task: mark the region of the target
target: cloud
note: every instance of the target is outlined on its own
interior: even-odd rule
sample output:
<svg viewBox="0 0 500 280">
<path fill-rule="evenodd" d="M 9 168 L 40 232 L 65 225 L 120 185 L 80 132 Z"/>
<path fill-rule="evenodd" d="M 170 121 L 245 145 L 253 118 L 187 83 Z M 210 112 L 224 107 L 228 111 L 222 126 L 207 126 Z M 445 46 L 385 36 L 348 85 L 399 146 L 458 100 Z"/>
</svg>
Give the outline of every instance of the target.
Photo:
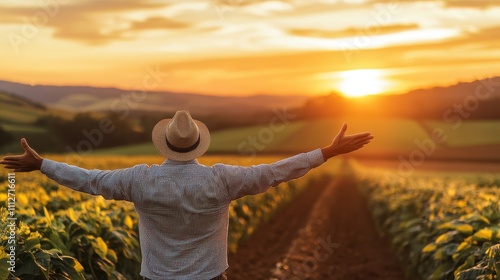
<svg viewBox="0 0 500 280">
<path fill-rule="evenodd" d="M 141 30 L 162 29 L 181 29 L 191 27 L 193 24 L 185 22 L 175 21 L 167 18 L 161 17 L 150 17 L 143 21 L 136 21 L 132 22 L 132 24 L 130 28 L 130 30 Z"/>
<path fill-rule="evenodd" d="M 63 39 L 83 42 L 92 45 L 103 45 L 115 40 L 124 40 L 130 38 L 130 31 L 142 31 L 150 29 L 174 29 L 187 28 L 191 24 L 175 21 L 169 18 L 157 17 L 151 17 L 147 18 L 142 21 L 135 21 L 128 19 L 123 15 L 129 12 L 149 11 L 166 7 L 168 5 L 155 2 L 146 1 L 124 0 L 108 0 L 106 1 L 94 0 L 92 1 L 72 2 L 68 5 L 36 7 L 19 7 L 5 6 L 0 9 L 0 23 L 19 24 L 25 24 L 26 21 L 30 22 L 37 27 L 45 27 L 53 29 L 53 37 Z M 42 18 L 36 15 L 45 15 Z"/>
<path fill-rule="evenodd" d="M 444 2 L 447 7 L 460 7 L 477 8 L 484 9 L 497 6 L 497 7 L 500 6 L 500 1 L 484 0 L 449 0 Z"/>
<path fill-rule="evenodd" d="M 341 50 L 323 51 L 307 51 L 278 54 L 249 54 L 235 57 L 204 59 L 167 64 L 172 69 L 210 69 L 215 66 L 226 71 L 254 71 L 261 70 L 264 64 L 266 70 L 272 70 L 278 72 L 284 72 L 295 71 L 301 74 L 347 69 L 387 67 L 391 65 L 397 65 L 403 67 L 426 65 L 441 65 L 441 66 L 479 62 L 483 62 L 482 58 L 478 57 L 481 53 L 473 51 L 468 53 L 463 53 L 463 49 L 475 48 L 493 50 L 497 49 L 500 42 L 500 26 L 477 30 L 476 32 L 465 32 L 458 36 L 439 41 L 423 42 L 407 45 L 387 46 L 382 48 L 359 50 L 354 50 L 353 61 L 345 60 L 346 51 Z M 408 57 L 417 52 L 425 55 L 413 60 Z M 460 56 L 452 55 L 451 51 L 456 52 L 462 52 Z M 393 30 L 399 30 L 395 26 Z"/>
<path fill-rule="evenodd" d="M 497 49 L 500 42 L 500 26 L 494 26 L 481 29 L 474 31 L 463 31 L 461 36 L 456 37 L 445 40 L 440 42 L 436 42 L 427 44 L 417 45 L 414 46 L 415 49 L 435 49 L 436 51 L 441 50 L 448 50 L 454 48 L 458 48 L 474 46 L 474 48 L 487 50 L 490 49 Z M 463 57 L 468 55 L 468 53 L 464 53 Z M 481 53 L 475 52 L 476 55 Z"/>
<path fill-rule="evenodd" d="M 480 30 L 476 32 L 471 32 L 467 33 L 467 38 L 465 38 L 466 41 L 470 41 L 474 42 L 481 41 L 496 41 L 500 40 L 500 26 L 495 26 L 493 27 L 485 28 Z"/>
<path fill-rule="evenodd" d="M 458 7 L 469 8 L 486 9 L 492 7 L 496 7 L 500 6 L 500 1 L 490 0 L 428 0 L 422 2 L 433 3 L 431 2 L 438 3 L 442 3 L 446 7 Z M 371 3 L 388 3 L 395 2 L 394 0 L 371 0 Z M 407 3 L 418 2 L 414 0 L 399 0 L 396 2 L 405 2 Z"/>
<path fill-rule="evenodd" d="M 245 7 L 245 11 L 251 14 L 253 14 L 259 16 L 269 16 L 274 14 L 277 13 L 293 11 L 294 10 L 292 5 L 290 4 L 278 1 L 264 1 L 252 5 L 248 5 Z"/>
<path fill-rule="evenodd" d="M 356 36 L 360 34 L 365 34 L 366 30 L 362 28 L 355 28 L 354 27 L 341 30 L 308 29 L 295 28 L 287 30 L 290 35 L 308 37 L 327 38 L 331 39 L 336 38 L 340 38 Z M 380 35 L 400 32 L 405 31 L 418 29 L 420 27 L 416 24 L 399 24 L 393 25 L 381 26 L 377 27 L 377 34 Z"/>
</svg>

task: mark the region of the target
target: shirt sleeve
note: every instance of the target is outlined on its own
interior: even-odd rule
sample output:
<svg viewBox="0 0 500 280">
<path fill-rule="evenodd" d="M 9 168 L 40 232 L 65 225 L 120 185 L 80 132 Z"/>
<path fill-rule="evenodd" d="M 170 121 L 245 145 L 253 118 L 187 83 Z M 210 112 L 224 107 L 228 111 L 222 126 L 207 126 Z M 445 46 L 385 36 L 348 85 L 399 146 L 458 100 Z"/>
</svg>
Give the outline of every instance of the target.
<svg viewBox="0 0 500 280">
<path fill-rule="evenodd" d="M 213 166 L 219 174 L 221 180 L 227 189 L 230 199 L 234 200 L 247 195 L 262 193 L 268 190 L 270 186 L 276 186 L 281 183 L 295 179 L 303 176 L 312 169 L 319 166 L 325 162 L 325 160 L 320 149 L 296 155 L 271 164 L 263 164 L 246 167 L 221 164 L 217 164 Z"/>
<path fill-rule="evenodd" d="M 130 168 L 113 170 L 98 170 L 96 169 L 90 170 L 47 159 L 43 159 L 41 167 L 41 172 L 51 179 L 60 184 L 74 190 L 94 195 L 101 195 L 107 199 L 123 200 L 132 201 L 132 196 L 133 186 L 140 182 L 141 175 L 148 167 L 144 164 L 135 166 Z"/>
</svg>

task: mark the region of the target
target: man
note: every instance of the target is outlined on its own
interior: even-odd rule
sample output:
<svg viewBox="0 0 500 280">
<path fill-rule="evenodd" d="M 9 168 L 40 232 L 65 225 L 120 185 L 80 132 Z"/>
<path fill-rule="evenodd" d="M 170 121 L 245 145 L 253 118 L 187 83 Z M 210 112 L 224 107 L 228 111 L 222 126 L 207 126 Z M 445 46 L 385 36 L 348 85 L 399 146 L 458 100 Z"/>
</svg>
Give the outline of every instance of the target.
<svg viewBox="0 0 500 280">
<path fill-rule="evenodd" d="M 374 137 L 368 132 L 344 136 L 347 127 L 345 123 L 329 146 L 282 160 L 272 164 L 264 164 L 248 167 L 217 164 L 210 166 L 201 165 L 195 160 L 206 152 L 210 143 L 209 129 L 202 122 L 192 119 L 188 111 L 179 111 L 170 119 L 161 120 L 152 130 L 152 141 L 159 153 L 167 158 L 162 164 L 149 166 L 143 164 L 128 168 L 111 171 L 89 170 L 42 158 L 23 138 L 21 144 L 25 151 L 23 155 L 5 157 L 0 163 L 17 172 L 27 172 L 38 170 L 58 183 L 78 191 L 101 196 L 107 199 L 124 200 L 133 202 L 139 217 L 139 233 L 142 256 L 141 275 L 146 279 L 158 280 L 173 279 L 199 280 L 218 279 L 227 279 L 224 271 L 228 268 L 227 255 L 228 211 L 230 202 L 246 195 L 262 193 L 272 186 L 303 176 L 311 169 L 319 166 L 331 157 L 356 150 L 368 143 Z"/>
</svg>

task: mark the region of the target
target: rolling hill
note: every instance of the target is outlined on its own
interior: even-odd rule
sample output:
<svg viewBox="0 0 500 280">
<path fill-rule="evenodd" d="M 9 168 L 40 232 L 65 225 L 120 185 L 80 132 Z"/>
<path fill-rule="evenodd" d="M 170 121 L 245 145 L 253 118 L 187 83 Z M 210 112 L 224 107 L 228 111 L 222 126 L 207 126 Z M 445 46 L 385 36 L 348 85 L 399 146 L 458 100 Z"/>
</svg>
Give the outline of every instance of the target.
<svg viewBox="0 0 500 280">
<path fill-rule="evenodd" d="M 15 139 L 19 139 L 22 137 L 32 139 L 31 143 L 37 146 L 47 147 L 60 145 L 62 144 L 58 137 L 54 136 L 47 129 L 47 128 L 36 125 L 35 123 L 38 118 L 46 116 L 50 114 L 65 118 L 70 118 L 71 114 L 67 112 L 46 108 L 47 107 L 37 102 L 4 91 L 0 91 L 0 126 L 5 130 L 14 136 Z M 2 147 L 1 151 L 21 151 L 21 150 L 17 141 Z"/>
<path fill-rule="evenodd" d="M 298 95 L 288 96 L 259 95 L 239 97 L 227 96 L 214 96 L 184 93 L 158 92 L 149 92 L 133 94 L 125 90 L 114 88 L 101 88 L 81 86 L 61 86 L 39 85 L 32 86 L 23 84 L 5 81 L 0 81 L 0 89 L 42 104 L 51 108 L 75 112 L 116 111 L 120 112 L 125 110 L 136 111 L 163 112 L 174 112 L 180 109 L 185 109 L 196 115 L 209 115 L 224 112 L 228 114 L 254 114 L 255 112 L 268 111 L 273 108 L 286 106 L 291 108 L 302 106 L 307 97 Z"/>
<path fill-rule="evenodd" d="M 24 124 L 31 123 L 41 116 L 47 114 L 47 108 L 41 104 L 19 96 L 12 94 L 6 92 L 0 91 L 0 124 Z"/>
</svg>

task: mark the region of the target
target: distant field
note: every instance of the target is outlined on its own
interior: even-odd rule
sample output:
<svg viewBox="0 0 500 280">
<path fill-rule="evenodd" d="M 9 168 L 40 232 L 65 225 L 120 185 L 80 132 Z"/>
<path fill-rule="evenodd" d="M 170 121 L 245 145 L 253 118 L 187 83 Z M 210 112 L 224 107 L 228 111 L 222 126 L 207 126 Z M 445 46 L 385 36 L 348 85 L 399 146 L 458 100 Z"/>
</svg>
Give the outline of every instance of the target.
<svg viewBox="0 0 500 280">
<path fill-rule="evenodd" d="M 270 153 L 275 152 L 298 152 L 311 150 L 329 144 L 340 128 L 343 122 L 339 120 L 319 120 L 317 121 L 298 121 L 281 126 L 277 123 L 274 129 L 272 125 L 268 126 L 254 126 L 220 131 L 212 133 L 212 138 L 209 152 L 216 153 L 249 153 L 253 151 Z M 416 137 L 424 138 L 428 134 L 416 122 L 404 120 L 372 120 L 368 121 L 352 120 L 348 124 L 348 133 L 355 133 L 365 131 L 371 131 L 376 137 L 367 152 L 386 150 L 402 150 L 408 147 Z M 156 154 L 154 148 L 151 143 L 140 144 L 97 151 L 95 152 L 104 154 Z"/>
<path fill-rule="evenodd" d="M 209 152 L 215 154 L 226 153 L 252 157 L 257 154 L 266 153 L 295 153 L 308 151 L 329 144 L 338 131 L 344 121 L 348 123 L 348 134 L 366 131 L 370 131 L 375 137 L 371 144 L 352 155 L 367 157 L 373 157 L 396 158 L 402 156 L 408 158 L 417 151 L 421 150 L 422 142 L 432 146 L 432 152 L 425 157 L 433 157 L 437 159 L 447 159 L 500 160 L 500 120 L 471 121 L 463 120 L 460 124 L 434 120 L 420 121 L 405 119 L 375 118 L 368 119 L 329 119 L 306 121 L 302 120 L 287 122 L 277 119 L 267 125 L 253 126 L 212 132 L 212 140 Z M 14 97 L 6 93 L 0 92 L 0 125 L 17 138 L 26 137 L 34 147 L 59 147 L 63 145 L 61 140 L 49 131 L 33 124 L 38 118 L 51 114 L 64 118 L 70 118 L 74 113 L 50 109 L 46 110 L 26 100 Z M 94 154 L 127 155 L 155 155 L 156 152 L 152 144 L 148 143 L 99 150 L 94 148 Z M 428 143 L 432 140 L 432 133 L 435 129 L 439 129 L 447 139 L 444 143 Z M 0 149 L 0 153 L 12 153 L 22 151 L 16 142 Z M 72 97 L 74 102 L 84 102 L 87 97 L 76 95 Z M 93 113 L 95 117 L 100 117 L 100 113 Z"/>
<path fill-rule="evenodd" d="M 26 133 L 30 134 L 31 133 L 46 133 L 48 132 L 46 128 L 34 125 L 28 125 L 30 124 L 25 125 L 13 124 L 2 124 L 2 126 L 5 130 L 15 134 L 17 133 L 21 134 Z"/>
<path fill-rule="evenodd" d="M 418 143 L 428 143 L 433 140 L 431 135 L 433 128 L 439 128 L 443 130 L 447 140 L 442 144 L 434 143 L 436 149 L 430 157 L 464 159 L 470 157 L 477 159 L 484 156 L 490 160 L 495 158 L 500 159 L 500 121 L 478 121 L 464 122 L 458 129 L 453 129 L 449 123 L 434 121 L 420 123 L 412 120 L 398 119 L 373 119 L 369 120 L 353 119 L 347 119 L 348 127 L 347 134 L 365 131 L 369 131 L 376 137 L 371 143 L 354 155 L 373 157 L 387 157 L 408 156 L 412 152 L 419 149 Z M 333 119 L 305 121 L 292 122 L 282 126 L 278 123 L 271 125 L 256 126 L 212 132 L 212 141 L 209 153 L 238 153 L 244 155 L 252 155 L 258 153 L 292 153 L 308 151 L 329 144 L 345 120 Z M 99 154 L 128 154 L 132 155 L 147 154 L 157 154 L 151 143 L 142 144 L 95 151 Z"/>
<path fill-rule="evenodd" d="M 495 145 L 500 144 L 500 121 L 496 120 L 486 120 L 484 121 L 469 121 L 458 124 L 454 126 L 452 124 L 448 123 L 432 121 L 424 122 L 425 125 L 431 128 L 439 128 L 444 131 L 448 138 L 446 145 L 453 147 L 466 147 L 482 145 Z"/>
<path fill-rule="evenodd" d="M 42 110 L 20 105 L 0 102 L 0 120 L 1 124 L 8 123 L 27 124 L 32 123 L 39 117 L 46 114 L 46 112 Z"/>
</svg>

